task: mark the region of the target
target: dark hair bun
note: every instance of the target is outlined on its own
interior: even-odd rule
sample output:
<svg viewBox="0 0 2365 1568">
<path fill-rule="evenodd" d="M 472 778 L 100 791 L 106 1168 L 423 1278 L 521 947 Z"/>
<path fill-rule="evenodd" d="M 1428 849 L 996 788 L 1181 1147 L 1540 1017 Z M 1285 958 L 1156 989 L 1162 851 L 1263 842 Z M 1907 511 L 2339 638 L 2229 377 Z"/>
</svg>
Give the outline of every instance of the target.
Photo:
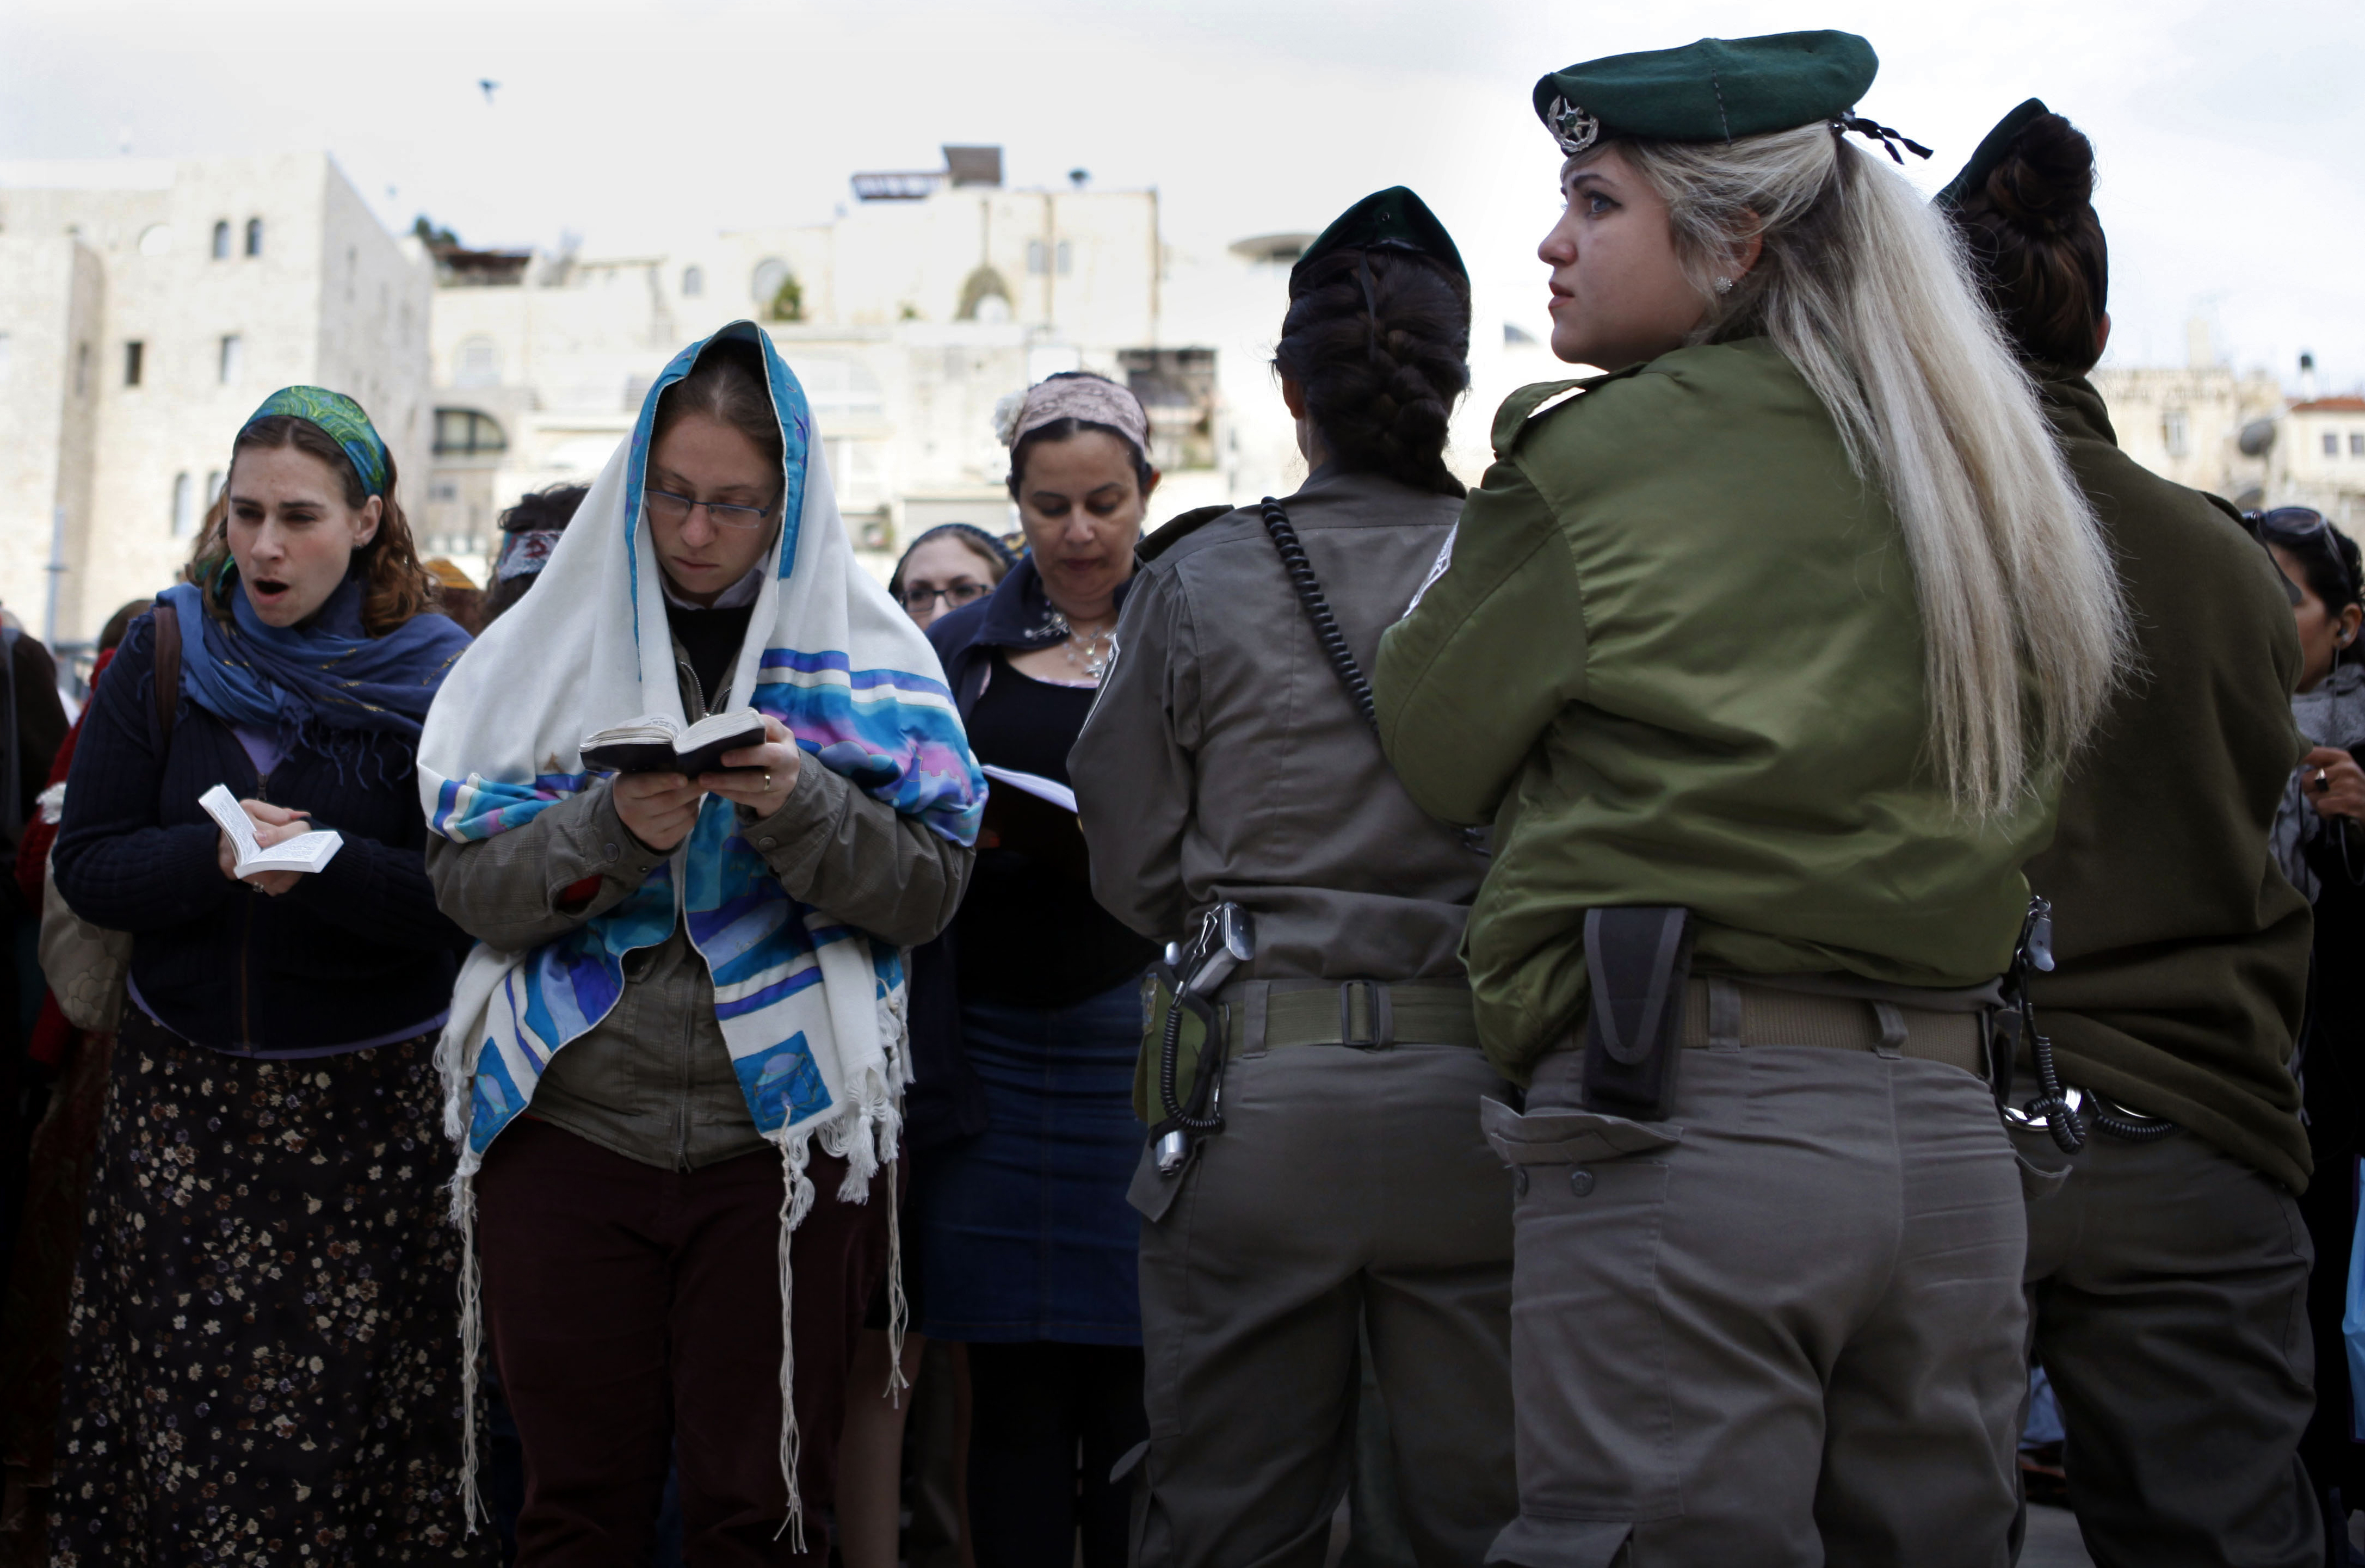
<svg viewBox="0 0 2365 1568">
<path fill-rule="evenodd" d="M 2057 113 L 2032 118 L 1983 183 L 1966 196 L 1950 215 L 1965 236 L 1989 304 L 2023 358 L 2072 373 L 2083 373 L 2100 357 L 2099 340 L 2107 306 L 2108 247 L 2091 201 L 2096 181 L 2094 152 L 2089 139 Z"/>
<path fill-rule="evenodd" d="M 1275 367 L 1303 388 L 1309 416 L 1334 461 L 1349 471 L 1379 473 L 1412 487 L 1460 496 L 1465 491 L 1442 457 L 1452 403 L 1469 386 L 1467 357 L 1470 317 L 1468 285 L 1423 255 L 1397 248 L 1342 251 L 1323 257 L 1299 279 L 1275 353 Z"/>
<path fill-rule="evenodd" d="M 2016 226 L 2036 232 L 2054 232 L 2076 222 L 2090 207 L 2095 183 L 2094 155 L 2090 140 L 2060 115 L 2048 113 L 2035 117 L 2014 140 L 2008 155 L 1990 175 L 1981 193 L 1994 210 Z"/>
</svg>

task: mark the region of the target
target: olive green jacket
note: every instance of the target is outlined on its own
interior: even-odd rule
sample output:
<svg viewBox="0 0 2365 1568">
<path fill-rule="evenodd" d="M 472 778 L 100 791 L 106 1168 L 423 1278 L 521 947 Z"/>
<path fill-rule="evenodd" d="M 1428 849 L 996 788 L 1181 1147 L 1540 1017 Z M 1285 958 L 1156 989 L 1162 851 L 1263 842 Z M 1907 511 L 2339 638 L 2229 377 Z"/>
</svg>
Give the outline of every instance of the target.
<svg viewBox="0 0 2365 1568">
<path fill-rule="evenodd" d="M 2270 841 L 2279 802 L 2304 748 L 2288 702 L 2303 664 L 2292 611 L 2269 559 L 2225 503 L 2152 475 L 2119 451 L 2101 397 L 2084 378 L 2046 382 L 2046 407 L 2113 545 L 2138 638 L 2136 669 L 2071 769 L 2054 844 L 2025 868 L 2032 888 L 2054 902 L 2056 971 L 2031 980 L 2039 1026 L 2054 1040 L 2064 1077 L 2148 1114 L 2169 1118 L 2294 1190 L 2305 1187 L 2311 1159 L 2289 1061 L 2306 992 L 2312 929 L 2310 907 L 2281 872 Z"/>
<path fill-rule="evenodd" d="M 1841 971 L 1888 983 L 1956 988 L 1988 981 L 2007 965 L 2028 895 L 2018 868 L 2051 834 L 2051 790 L 2010 817 L 1978 823 L 1956 814 L 1923 765 L 1926 728 L 1920 617 L 1900 528 L 1881 497 L 1855 476 L 1828 412 L 1777 348 L 1755 339 L 1682 350 L 1608 377 L 1526 388 L 1505 403 L 1493 430 L 1497 460 L 1465 504 L 1447 566 L 1383 643 L 1375 675 L 1384 742 L 1407 789 L 1426 810 L 1453 823 L 1494 823 L 1496 858 L 1474 906 L 1464 943 L 1482 1035 L 1499 1069 L 1519 1079 L 1572 1027 L 1586 995 L 1582 917 L 1593 906 L 1679 903 L 1698 913 L 1697 967 L 1732 973 Z"/>
</svg>

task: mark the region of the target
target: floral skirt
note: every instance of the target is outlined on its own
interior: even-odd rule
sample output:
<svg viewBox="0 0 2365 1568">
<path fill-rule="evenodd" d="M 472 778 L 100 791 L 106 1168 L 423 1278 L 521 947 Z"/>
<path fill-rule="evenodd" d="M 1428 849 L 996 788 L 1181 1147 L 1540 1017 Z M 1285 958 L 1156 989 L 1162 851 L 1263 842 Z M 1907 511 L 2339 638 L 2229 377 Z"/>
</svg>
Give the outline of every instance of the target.
<svg viewBox="0 0 2365 1568">
<path fill-rule="evenodd" d="M 463 1366 L 457 1330 L 459 1237 L 444 1217 L 454 1152 L 443 1136 L 433 1035 L 342 1056 L 279 1062 L 228 1056 L 187 1045 L 135 1014 L 122 1029 L 74 1283 L 50 1519 L 53 1565 L 492 1562 L 490 1533 L 464 1534 L 460 1486 Z"/>
</svg>

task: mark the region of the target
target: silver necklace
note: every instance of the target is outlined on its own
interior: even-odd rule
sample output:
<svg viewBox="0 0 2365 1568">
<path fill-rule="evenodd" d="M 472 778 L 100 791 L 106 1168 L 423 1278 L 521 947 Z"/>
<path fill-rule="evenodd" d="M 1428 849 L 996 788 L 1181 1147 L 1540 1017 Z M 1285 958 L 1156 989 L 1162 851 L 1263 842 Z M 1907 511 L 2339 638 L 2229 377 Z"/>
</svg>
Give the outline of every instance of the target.
<svg viewBox="0 0 2365 1568">
<path fill-rule="evenodd" d="M 1113 651 L 1114 624 L 1088 633 L 1079 632 L 1063 613 L 1055 610 L 1050 618 L 1049 626 L 1063 638 L 1062 647 L 1063 655 L 1071 666 L 1080 670 L 1094 684 L 1098 684 L 1105 674 Z"/>
</svg>

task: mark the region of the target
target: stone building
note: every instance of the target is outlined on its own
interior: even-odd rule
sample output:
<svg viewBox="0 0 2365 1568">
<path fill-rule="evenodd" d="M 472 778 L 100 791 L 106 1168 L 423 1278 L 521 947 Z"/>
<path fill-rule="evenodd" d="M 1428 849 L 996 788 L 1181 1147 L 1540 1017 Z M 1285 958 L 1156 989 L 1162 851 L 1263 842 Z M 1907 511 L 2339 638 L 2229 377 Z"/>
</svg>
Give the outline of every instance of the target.
<svg viewBox="0 0 2365 1568">
<path fill-rule="evenodd" d="M 1012 526 L 1004 454 L 992 433 L 991 410 L 1001 397 L 1061 369 L 1090 368 L 1133 386 L 1152 413 L 1156 461 L 1170 474 L 1160 513 L 1218 496 L 1214 350 L 1175 332 L 1163 300 L 1169 266 L 1153 190 L 1006 190 L 998 149 L 948 147 L 944 171 L 855 175 L 855 206 L 829 224 L 688 237 L 661 254 L 619 257 L 443 251 L 432 321 L 435 457 L 422 532 L 439 551 L 478 566 L 499 511 L 525 489 L 593 477 L 625 434 L 653 379 L 679 348 L 738 317 L 762 319 L 806 388 L 841 510 L 858 541 L 878 558 L 930 525 L 961 520 L 1001 532 Z"/>
<path fill-rule="evenodd" d="M 86 643 L 118 605 L 169 584 L 188 556 L 199 520 L 221 485 L 235 432 L 254 406 L 277 386 L 308 382 L 350 393 L 367 409 L 393 451 L 411 506 L 424 496 L 430 445 L 427 347 L 432 278 L 422 252 L 388 235 L 325 153 L 172 162 L 132 159 L 0 165 L 0 600 L 51 642 Z"/>
</svg>

